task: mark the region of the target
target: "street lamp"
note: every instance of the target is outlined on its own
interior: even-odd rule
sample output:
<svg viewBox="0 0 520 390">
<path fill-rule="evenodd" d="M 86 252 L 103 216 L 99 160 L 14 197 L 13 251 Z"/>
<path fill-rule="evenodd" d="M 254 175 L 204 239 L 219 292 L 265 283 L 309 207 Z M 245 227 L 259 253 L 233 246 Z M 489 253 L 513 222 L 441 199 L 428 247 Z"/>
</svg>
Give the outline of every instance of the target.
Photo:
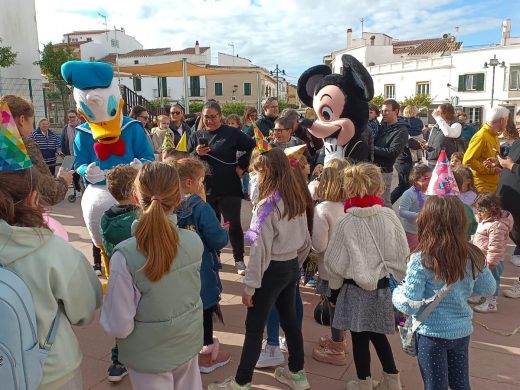
<svg viewBox="0 0 520 390">
<path fill-rule="evenodd" d="M 278 78 L 279 80 L 279 75 L 285 76 L 286 74 L 284 70 L 280 70 L 277 63 L 275 70 L 269 72 L 271 76 L 274 75 L 275 75 L 276 81 L 276 97 L 278 100 L 279 90 L 279 85 Z"/>
<path fill-rule="evenodd" d="M 492 80 L 491 101 L 491 108 L 493 107 L 494 97 L 494 92 L 495 74 L 495 70 L 496 66 L 501 66 L 499 67 L 505 68 L 505 63 L 504 61 L 500 62 L 496 57 L 496 55 L 494 55 L 494 57 L 484 64 L 484 68 L 488 68 L 490 66 L 493 68 L 492 73 Z"/>
</svg>

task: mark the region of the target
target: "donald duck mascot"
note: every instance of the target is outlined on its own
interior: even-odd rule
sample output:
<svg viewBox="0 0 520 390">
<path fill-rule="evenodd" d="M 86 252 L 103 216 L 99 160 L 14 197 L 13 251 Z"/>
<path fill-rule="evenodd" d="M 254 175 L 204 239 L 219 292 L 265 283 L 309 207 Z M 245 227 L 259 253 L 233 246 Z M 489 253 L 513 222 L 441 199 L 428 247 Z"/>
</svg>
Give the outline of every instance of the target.
<svg viewBox="0 0 520 390">
<path fill-rule="evenodd" d="M 84 118 L 86 122 L 77 127 L 77 133 L 74 141 L 75 169 L 77 173 L 83 177 L 87 185 L 81 201 L 83 216 L 89 233 L 95 246 L 100 247 L 101 241 L 99 224 L 103 213 L 116 203 L 115 199 L 111 196 L 106 187 L 105 177 L 108 170 L 120 164 L 130 164 L 138 169 L 144 162 L 154 161 L 154 154 L 149 140 L 141 123 L 122 114 L 122 110 L 124 103 L 118 86 L 113 77 L 114 73 L 112 66 L 106 63 L 94 62 L 71 61 L 63 64 L 61 70 L 63 79 L 73 87 L 73 95 L 76 102 L 79 115 Z"/>
</svg>

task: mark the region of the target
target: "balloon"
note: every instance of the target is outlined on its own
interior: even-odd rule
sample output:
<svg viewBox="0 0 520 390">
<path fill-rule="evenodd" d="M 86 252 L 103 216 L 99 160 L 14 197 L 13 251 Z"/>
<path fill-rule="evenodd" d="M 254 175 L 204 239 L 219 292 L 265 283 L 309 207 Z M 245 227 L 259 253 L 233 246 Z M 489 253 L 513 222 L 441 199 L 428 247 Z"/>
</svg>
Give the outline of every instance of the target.
<svg viewBox="0 0 520 390">
<path fill-rule="evenodd" d="M 55 235 L 62 238 L 66 241 L 70 241 L 69 240 L 68 234 L 64 227 L 60 222 L 55 219 L 51 217 L 46 213 L 44 213 L 44 220 Z"/>
</svg>

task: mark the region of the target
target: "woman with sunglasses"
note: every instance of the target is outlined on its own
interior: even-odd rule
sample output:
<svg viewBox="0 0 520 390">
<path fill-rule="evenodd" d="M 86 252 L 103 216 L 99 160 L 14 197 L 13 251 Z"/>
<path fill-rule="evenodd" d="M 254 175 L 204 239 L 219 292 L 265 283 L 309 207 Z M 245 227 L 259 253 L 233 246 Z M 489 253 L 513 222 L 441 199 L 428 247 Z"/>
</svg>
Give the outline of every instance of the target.
<svg viewBox="0 0 520 390">
<path fill-rule="evenodd" d="M 130 112 L 129 117 L 130 117 L 137 120 L 142 123 L 145 133 L 148 137 L 151 143 L 151 133 L 149 129 L 147 127 L 149 123 L 150 116 L 146 108 L 142 106 L 138 105 L 134 106 L 133 106 Z"/>
<path fill-rule="evenodd" d="M 174 137 L 174 143 L 176 146 L 185 132 L 188 140 L 191 134 L 191 130 L 188 124 L 184 121 L 185 117 L 185 109 L 181 104 L 177 103 L 170 108 L 170 129 L 172 130 Z"/>
</svg>

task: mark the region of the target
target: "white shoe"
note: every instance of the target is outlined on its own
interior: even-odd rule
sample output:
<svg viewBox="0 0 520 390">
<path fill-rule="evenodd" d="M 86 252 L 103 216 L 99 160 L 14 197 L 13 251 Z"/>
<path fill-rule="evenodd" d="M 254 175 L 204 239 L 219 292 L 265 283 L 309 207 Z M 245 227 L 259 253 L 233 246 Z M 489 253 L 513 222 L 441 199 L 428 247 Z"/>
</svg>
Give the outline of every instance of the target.
<svg viewBox="0 0 520 390">
<path fill-rule="evenodd" d="M 467 301 L 470 304 L 475 304 L 475 305 L 484 303 L 485 299 L 486 298 L 479 295 L 473 295 L 469 297 Z"/>
<path fill-rule="evenodd" d="M 520 267 L 520 255 L 512 255 L 511 259 L 511 263 L 516 266 L 519 267 Z"/>
<path fill-rule="evenodd" d="M 246 267 L 244 261 L 239 261 L 235 263 L 235 266 L 238 274 L 241 275 L 245 275 Z"/>
<path fill-rule="evenodd" d="M 279 336 L 279 341 L 280 351 L 283 352 L 288 352 L 286 341 L 286 338 L 284 337 Z"/>
<path fill-rule="evenodd" d="M 481 304 L 476 306 L 473 308 L 476 312 L 483 313 L 492 313 L 497 312 L 497 297 L 493 296 L 491 297 L 486 297 L 485 302 Z"/>
<path fill-rule="evenodd" d="M 503 290 L 503 295 L 510 298 L 520 298 L 520 280 L 517 280 L 510 288 Z"/>
<path fill-rule="evenodd" d="M 266 344 L 265 348 L 262 351 L 255 368 L 260 368 L 273 367 L 277 366 L 282 365 L 285 361 L 284 357 L 280 350 L 280 346 L 273 346 Z"/>
</svg>

